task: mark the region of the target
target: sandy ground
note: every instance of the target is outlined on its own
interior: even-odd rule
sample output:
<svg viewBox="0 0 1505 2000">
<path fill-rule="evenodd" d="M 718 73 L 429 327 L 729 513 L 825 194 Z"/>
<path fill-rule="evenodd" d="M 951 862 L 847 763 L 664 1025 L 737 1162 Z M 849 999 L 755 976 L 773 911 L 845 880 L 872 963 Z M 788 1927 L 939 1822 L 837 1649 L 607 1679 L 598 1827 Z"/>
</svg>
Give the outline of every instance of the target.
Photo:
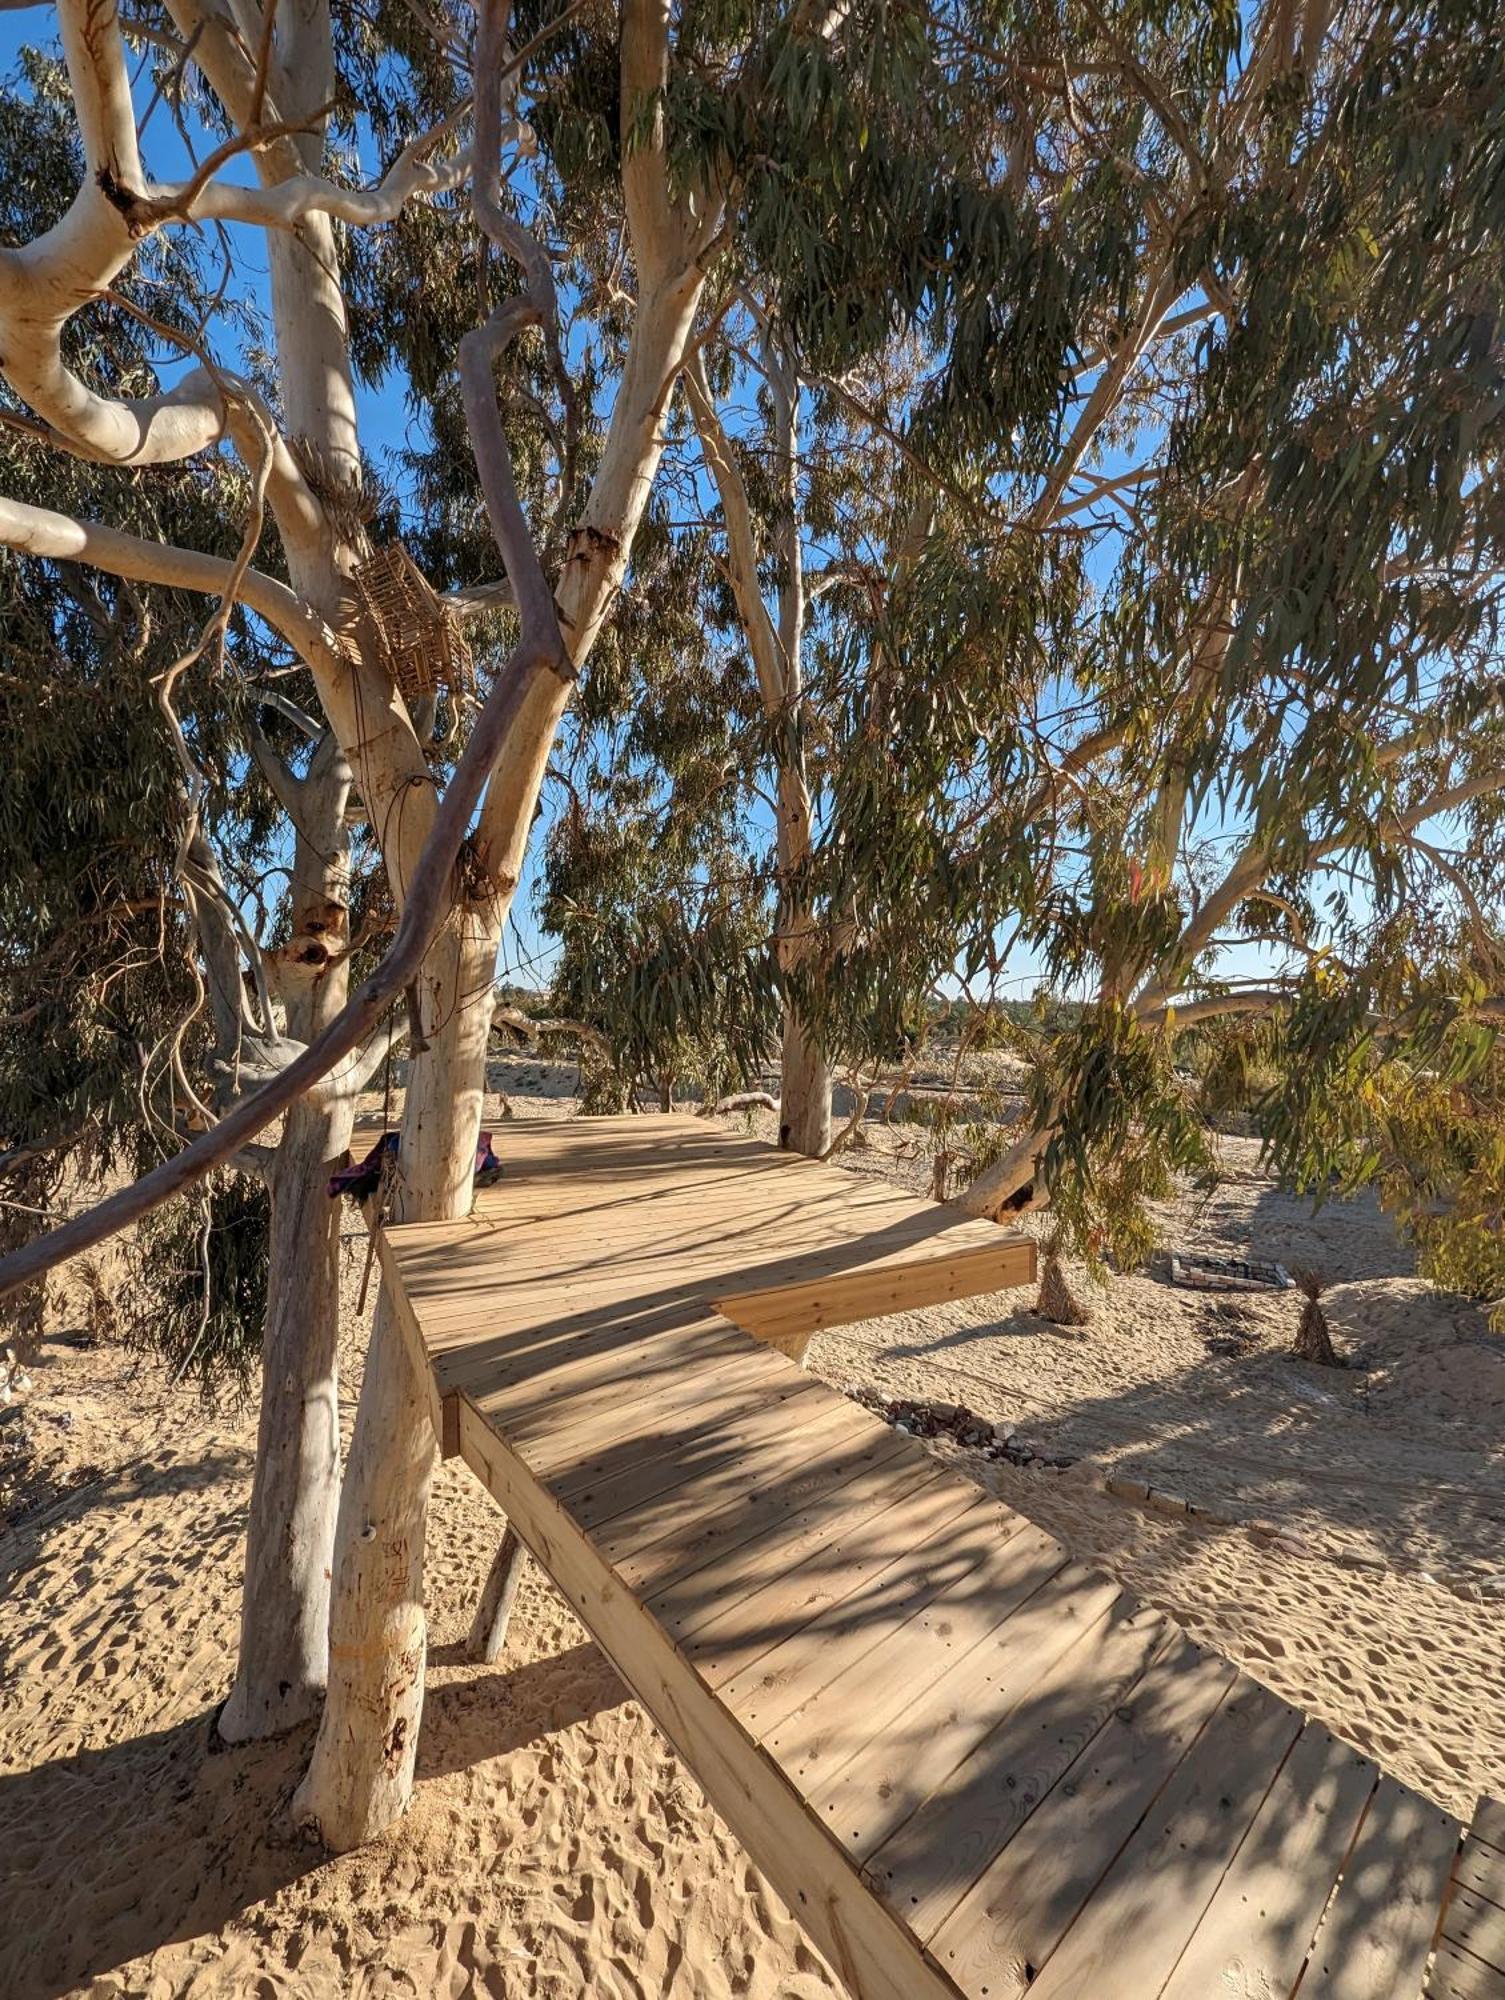
<svg viewBox="0 0 1505 2000">
<path fill-rule="evenodd" d="M 460 1645 L 498 1533 L 493 1504 L 457 1463 L 439 1468 L 428 1559 L 432 1660 L 415 1806 L 403 1827 L 373 1848 L 331 1863 L 291 1833 L 284 1810 L 309 1745 L 306 1733 L 271 1748 L 211 1749 L 211 1719 L 231 1676 L 253 1412 L 207 1411 L 113 1348 L 47 1343 L 25 1400 L 32 1451 L 21 1518 L 0 1535 L 0 1995 L 55 1996 L 602 1996 L 602 2000 L 809 2000 L 837 1989 L 672 1753 L 537 1572 L 527 1570 L 506 1653 L 495 1671 L 465 1665 Z M 1474 1309 L 1420 1284 L 1383 1218 L 1366 1202 L 1311 1211 L 1272 1190 L 1246 1142 L 1230 1141 L 1220 1190 L 1166 1213 L 1169 1240 L 1322 1268 L 1335 1339 L 1359 1365 L 1335 1374 L 1287 1358 L 1299 1308 L 1290 1293 L 1241 1302 L 1234 1317 L 1150 1277 L 1116 1278 L 1081 1333 L 1045 1325 L 1016 1293 L 845 1330 L 817 1341 L 811 1363 L 831 1380 L 968 1406 L 1079 1462 L 1065 1473 L 967 1458 L 967 1467 L 1026 1514 L 1455 1813 L 1505 1784 L 1505 1354 Z M 564 1116 L 574 1072 L 515 1061 L 498 1075 L 521 1113 L 542 1099 Z M 1103 1490 L 1106 1477 L 1172 1491 L 1224 1518 L 1171 1517 Z M 343 1405 L 350 1420 L 364 1336 L 353 1309 L 364 1251 L 351 1238 Z M 880 1136 L 850 1164 L 923 1185 L 928 1171 Z"/>
</svg>

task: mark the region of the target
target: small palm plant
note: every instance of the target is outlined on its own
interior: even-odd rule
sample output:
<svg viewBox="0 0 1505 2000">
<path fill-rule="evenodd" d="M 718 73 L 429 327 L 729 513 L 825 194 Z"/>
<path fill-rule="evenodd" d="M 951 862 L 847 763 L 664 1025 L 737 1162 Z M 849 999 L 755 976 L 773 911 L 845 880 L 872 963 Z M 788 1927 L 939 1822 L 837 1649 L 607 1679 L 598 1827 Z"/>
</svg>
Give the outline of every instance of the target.
<svg viewBox="0 0 1505 2000">
<path fill-rule="evenodd" d="M 1296 1272 L 1296 1283 L 1305 1301 L 1292 1353 L 1296 1357 L 1319 1365 L 1338 1367 L 1344 1365 L 1332 1344 L 1329 1328 L 1320 1301 L 1327 1284 L 1320 1274 L 1311 1270 Z"/>
<path fill-rule="evenodd" d="M 1052 1225 L 1041 1245 L 1043 1258 L 1038 1295 L 1034 1310 L 1037 1315 L 1059 1325 L 1081 1325 L 1087 1322 L 1088 1314 L 1075 1296 L 1066 1277 L 1061 1255 L 1065 1230 L 1058 1221 Z"/>
</svg>

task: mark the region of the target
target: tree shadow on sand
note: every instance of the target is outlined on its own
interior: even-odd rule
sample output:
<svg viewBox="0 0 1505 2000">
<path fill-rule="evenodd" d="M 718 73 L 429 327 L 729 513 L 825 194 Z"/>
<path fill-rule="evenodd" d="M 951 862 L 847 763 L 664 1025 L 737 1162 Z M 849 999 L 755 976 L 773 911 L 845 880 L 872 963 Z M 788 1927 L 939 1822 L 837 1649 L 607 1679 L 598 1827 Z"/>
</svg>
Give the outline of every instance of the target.
<svg viewBox="0 0 1505 2000">
<path fill-rule="evenodd" d="M 46 1497 L 15 1518 L 0 1525 L 0 1582 L 6 1583 L 46 1561 L 51 1537 L 91 1516 L 138 1504 L 142 1499 L 171 1494 L 186 1495 L 205 1491 L 250 1470 L 253 1455 L 248 1447 L 186 1455 L 164 1466 L 160 1450 L 86 1478 L 69 1490 Z M 247 1500 L 239 1500 L 235 1509 L 235 1521 L 243 1523 Z"/>
<path fill-rule="evenodd" d="M 0 1824 L 6 1831 L 0 1880 L 0 1990 L 11 2000 L 53 2000 L 166 1945 L 216 1933 L 235 1918 L 331 1862 L 292 1827 L 287 1808 L 312 1746 L 312 1725 L 270 1743 L 224 1747 L 213 1734 L 214 1710 L 205 1710 L 174 1726 L 0 1778 Z M 429 1689 L 418 1763 L 419 1784 L 515 1750 L 627 1699 L 626 1692 L 596 1647 L 581 1644 L 564 1654 Z"/>
</svg>

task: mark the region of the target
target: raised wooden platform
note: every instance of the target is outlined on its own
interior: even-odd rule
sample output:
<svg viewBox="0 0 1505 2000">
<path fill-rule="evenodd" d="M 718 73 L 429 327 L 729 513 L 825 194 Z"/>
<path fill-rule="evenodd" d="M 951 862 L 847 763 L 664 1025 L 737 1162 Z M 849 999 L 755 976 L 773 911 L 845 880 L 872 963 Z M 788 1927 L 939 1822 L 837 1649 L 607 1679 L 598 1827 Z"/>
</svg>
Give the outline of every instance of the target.
<svg viewBox="0 0 1505 2000">
<path fill-rule="evenodd" d="M 683 1118 L 509 1124 L 500 1135 L 508 1176 L 463 1223 L 389 1228 L 378 1245 L 447 1450 L 461 1453 L 859 2000 L 999 2000 L 1026 1992 L 1047 2000 L 1332 2000 L 1415 2000 L 1459 1851 L 1460 1825 L 1068 1555 L 1052 1538 L 732 1324 L 735 1317 L 797 1347 L 813 1327 L 1030 1277 L 1028 1246 L 836 1169 L 817 1167 Z M 1462 1968 L 1488 1968 L 1478 1925 L 1449 1949 Z"/>
</svg>

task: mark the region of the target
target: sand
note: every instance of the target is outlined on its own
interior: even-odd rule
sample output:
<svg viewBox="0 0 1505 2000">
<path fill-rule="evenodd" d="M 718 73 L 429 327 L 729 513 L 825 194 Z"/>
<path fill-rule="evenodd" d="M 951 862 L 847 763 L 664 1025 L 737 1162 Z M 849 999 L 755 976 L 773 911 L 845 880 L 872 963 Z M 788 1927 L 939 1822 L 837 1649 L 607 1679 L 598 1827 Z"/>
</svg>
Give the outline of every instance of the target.
<svg viewBox="0 0 1505 2000">
<path fill-rule="evenodd" d="M 310 1739 L 228 1750 L 212 1748 L 212 1718 L 232 1672 L 254 1412 L 206 1409 L 109 1345 L 85 1349 L 47 1342 L 25 1398 L 34 1453 L 18 1520 L 0 1540 L 0 1994 L 54 1996 L 603 1996 L 603 2000 L 810 2000 L 838 1989 L 679 1763 L 535 1568 L 526 1571 L 506 1650 L 495 1670 L 466 1665 L 460 1645 L 499 1530 L 496 1508 L 457 1462 L 437 1475 L 427 1574 L 432 1656 L 415 1806 L 402 1827 L 364 1852 L 331 1862 L 291 1833 L 285 1809 Z M 1365 1201 L 1311 1211 L 1269 1187 L 1247 1142 L 1227 1141 L 1227 1177 L 1210 1204 L 1178 1203 L 1164 1218 L 1172 1240 L 1321 1267 L 1336 1342 L 1364 1366 L 1333 1374 L 1287 1358 L 1299 1308 L 1292 1294 L 1241 1301 L 1235 1318 L 1149 1277 L 1115 1278 L 1080 1333 L 1036 1321 L 1017 1292 L 841 1331 L 816 1342 L 811 1363 L 831 1380 L 968 1405 L 1077 1463 L 1064 1472 L 958 1455 L 958 1462 L 1068 1544 L 1455 1813 L 1505 1784 L 1505 1523 L 1505 1350 L 1472 1307 L 1419 1283 L 1385 1220 Z M 569 1114 L 573 1071 L 515 1061 L 497 1073 L 518 1109 Z M 365 1330 L 353 1312 L 363 1252 L 351 1236 L 342 1404 L 350 1420 Z M 879 1136 L 851 1164 L 923 1185 L 929 1170 Z M 1105 1480 L 1172 1493 L 1220 1516 L 1169 1514 L 1104 1490 Z"/>
</svg>

